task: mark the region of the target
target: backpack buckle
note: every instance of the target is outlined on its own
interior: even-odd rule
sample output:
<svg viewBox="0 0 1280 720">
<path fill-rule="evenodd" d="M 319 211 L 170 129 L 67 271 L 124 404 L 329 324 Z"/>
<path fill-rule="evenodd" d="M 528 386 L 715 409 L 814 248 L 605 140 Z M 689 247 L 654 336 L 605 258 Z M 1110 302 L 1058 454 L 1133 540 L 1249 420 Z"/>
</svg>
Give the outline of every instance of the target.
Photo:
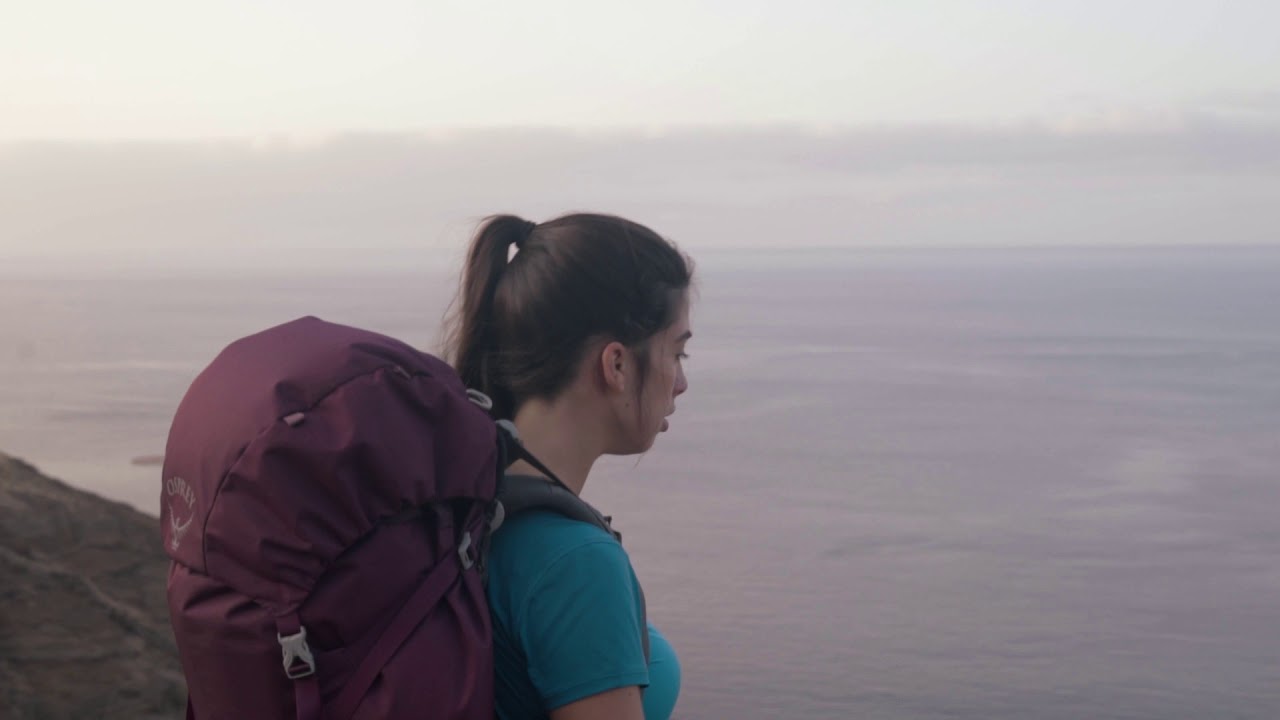
<svg viewBox="0 0 1280 720">
<path fill-rule="evenodd" d="M 491 398 L 479 390 L 468 388 L 466 391 L 466 396 L 471 402 L 487 412 L 492 410 L 493 406 L 493 402 Z"/>
<path fill-rule="evenodd" d="M 463 535 L 457 551 L 461 561 L 464 570 L 470 570 L 475 564 L 476 559 L 472 550 L 472 537 L 470 532 L 467 532 Z"/>
<path fill-rule="evenodd" d="M 287 677 L 292 680 L 303 678 L 315 674 L 316 668 L 312 652 L 307 644 L 305 627 L 300 627 L 297 633 L 287 636 L 277 634 L 277 638 L 282 650 L 284 671 Z"/>
</svg>

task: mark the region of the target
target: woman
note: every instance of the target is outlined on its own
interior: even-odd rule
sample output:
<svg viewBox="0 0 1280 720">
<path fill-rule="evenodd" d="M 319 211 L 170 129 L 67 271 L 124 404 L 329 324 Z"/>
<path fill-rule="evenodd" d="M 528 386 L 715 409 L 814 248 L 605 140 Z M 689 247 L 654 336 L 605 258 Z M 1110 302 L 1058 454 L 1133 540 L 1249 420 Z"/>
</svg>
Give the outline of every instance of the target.
<svg viewBox="0 0 1280 720">
<path fill-rule="evenodd" d="M 450 355 L 466 386 L 482 390 L 494 401 L 493 415 L 513 421 L 526 447 L 575 494 L 581 493 L 594 462 L 604 454 L 623 455 L 646 452 L 666 427 L 677 397 L 688 388 L 681 363 L 691 334 L 689 320 L 690 261 L 670 243 L 642 225 L 612 216 L 576 214 L 537 224 L 510 215 L 489 218 L 472 241 L 450 340 Z M 509 519 L 494 536 L 490 552 L 488 596 L 494 625 L 497 713 L 504 720 L 549 717 L 553 720 L 652 720 L 669 718 L 679 689 L 680 669 L 672 647 L 645 621 L 643 595 L 628 558 L 617 539 L 603 528 L 548 512 L 531 512 Z M 509 473 L 541 476 L 537 469 L 518 461 Z"/>
</svg>

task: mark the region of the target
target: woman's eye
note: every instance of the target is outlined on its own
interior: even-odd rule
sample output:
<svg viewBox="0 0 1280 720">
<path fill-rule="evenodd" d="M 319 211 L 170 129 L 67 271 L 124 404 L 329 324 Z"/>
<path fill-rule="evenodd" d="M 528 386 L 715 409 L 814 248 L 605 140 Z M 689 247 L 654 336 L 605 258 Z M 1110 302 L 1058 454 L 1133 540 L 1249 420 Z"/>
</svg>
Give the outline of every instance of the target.
<svg viewBox="0 0 1280 720">
<path fill-rule="evenodd" d="M 677 353 L 677 358 L 681 360 L 686 360 L 690 358 L 689 354 L 681 352 L 683 353 Z"/>
</svg>

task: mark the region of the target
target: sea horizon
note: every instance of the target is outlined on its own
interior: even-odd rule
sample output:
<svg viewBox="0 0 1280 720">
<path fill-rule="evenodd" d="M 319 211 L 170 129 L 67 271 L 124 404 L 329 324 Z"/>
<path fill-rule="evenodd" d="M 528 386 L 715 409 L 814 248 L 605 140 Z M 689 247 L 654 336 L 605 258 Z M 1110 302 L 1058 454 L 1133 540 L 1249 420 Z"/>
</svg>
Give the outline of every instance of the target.
<svg viewBox="0 0 1280 720">
<path fill-rule="evenodd" d="M 655 448 L 642 457 L 606 458 L 597 465 L 585 496 L 615 517 L 650 601 L 650 616 L 677 649 L 686 675 L 677 717 L 948 718 L 1273 718 L 1280 709 L 1280 605 L 1280 536 L 1271 510 L 1280 502 L 1280 442 L 1280 246 L 1073 248 L 699 252 L 688 391 Z M 1 285 L 0 448 L 61 480 L 155 515 L 160 491 L 159 467 L 131 461 L 161 454 L 173 410 L 193 378 L 227 342 L 307 313 L 384 332 L 430 351 L 457 280 L 448 270 L 401 265 L 343 273 L 291 271 L 189 273 L 162 268 L 110 275 L 10 273 Z"/>
</svg>

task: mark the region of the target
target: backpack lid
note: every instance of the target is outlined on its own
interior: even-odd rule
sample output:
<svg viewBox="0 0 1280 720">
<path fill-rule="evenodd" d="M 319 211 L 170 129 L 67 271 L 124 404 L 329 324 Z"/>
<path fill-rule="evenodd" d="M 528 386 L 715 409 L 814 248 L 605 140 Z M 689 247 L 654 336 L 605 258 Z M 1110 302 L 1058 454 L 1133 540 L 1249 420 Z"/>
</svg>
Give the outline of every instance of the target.
<svg viewBox="0 0 1280 720">
<path fill-rule="evenodd" d="M 496 490 L 497 438 L 493 420 L 469 400 L 455 371 L 441 360 L 380 334 L 305 317 L 231 343 L 194 381 L 175 414 L 166 449 L 161 496 L 161 521 L 165 549 L 173 560 L 211 576 L 268 605 L 296 608 L 328 564 L 382 520 L 407 508 L 448 499 L 492 499 Z"/>
</svg>

